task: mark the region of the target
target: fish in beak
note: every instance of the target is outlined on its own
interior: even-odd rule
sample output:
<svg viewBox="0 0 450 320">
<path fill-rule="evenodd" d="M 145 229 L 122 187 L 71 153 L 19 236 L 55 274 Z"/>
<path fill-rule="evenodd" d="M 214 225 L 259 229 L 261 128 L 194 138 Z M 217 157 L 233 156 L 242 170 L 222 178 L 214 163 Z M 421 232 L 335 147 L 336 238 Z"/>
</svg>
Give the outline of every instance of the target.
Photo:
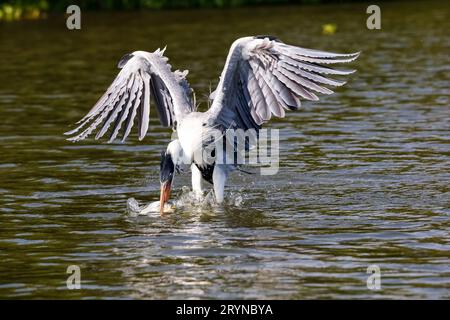
<svg viewBox="0 0 450 320">
<path fill-rule="evenodd" d="M 163 215 L 164 213 L 164 207 L 165 203 L 169 200 L 170 196 L 171 186 L 172 188 L 173 179 L 175 168 L 172 158 L 170 154 L 166 152 L 162 152 L 161 156 L 160 179 L 161 186 L 160 195 L 160 214 Z"/>
</svg>

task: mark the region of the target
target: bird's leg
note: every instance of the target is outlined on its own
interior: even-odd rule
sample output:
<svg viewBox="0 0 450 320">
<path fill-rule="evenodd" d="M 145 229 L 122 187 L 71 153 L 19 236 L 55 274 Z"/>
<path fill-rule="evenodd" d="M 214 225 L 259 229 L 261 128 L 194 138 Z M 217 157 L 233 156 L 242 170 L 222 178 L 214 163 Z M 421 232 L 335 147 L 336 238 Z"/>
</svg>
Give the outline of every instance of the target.
<svg viewBox="0 0 450 320">
<path fill-rule="evenodd" d="M 213 176 L 213 183 L 216 202 L 220 204 L 224 201 L 224 192 L 225 184 L 227 177 L 227 171 L 225 167 L 221 165 L 217 165 L 214 167 Z"/>
<path fill-rule="evenodd" d="M 194 163 L 191 165 L 192 179 L 192 189 L 196 197 L 201 197 L 203 193 L 202 182 L 202 175 L 200 171 Z"/>
</svg>

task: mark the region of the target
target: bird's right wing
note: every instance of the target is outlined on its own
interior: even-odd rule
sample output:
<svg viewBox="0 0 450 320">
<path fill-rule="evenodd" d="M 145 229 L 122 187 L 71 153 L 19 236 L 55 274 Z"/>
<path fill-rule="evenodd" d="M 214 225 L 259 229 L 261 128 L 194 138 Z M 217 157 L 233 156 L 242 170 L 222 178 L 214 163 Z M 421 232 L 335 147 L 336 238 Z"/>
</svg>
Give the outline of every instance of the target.
<svg viewBox="0 0 450 320">
<path fill-rule="evenodd" d="M 191 90 L 186 79 L 187 71 L 183 72 L 179 71 L 172 72 L 167 58 L 163 56 L 164 50 L 157 50 L 152 53 L 141 51 L 137 51 L 122 58 L 117 66 L 122 69 L 116 78 L 105 93 L 88 113 L 78 122 L 80 126 L 64 134 L 73 136 L 67 140 L 76 142 L 87 138 L 97 127 L 101 126 L 95 138 L 100 139 L 112 125 L 109 142 L 115 140 L 122 128 L 122 142 L 128 137 L 136 117 L 138 121 L 138 136 L 140 141 L 144 138 L 148 130 L 150 113 L 150 99 L 152 95 L 162 125 L 167 127 L 175 125 L 184 115 L 193 111 L 193 103 L 191 97 Z"/>
<path fill-rule="evenodd" d="M 330 78 L 329 75 L 349 75 L 355 70 L 339 70 L 328 67 L 329 64 L 345 63 L 353 61 L 358 57 L 360 53 L 344 54 L 334 53 L 302 48 L 288 45 L 275 38 L 267 36 L 241 38 L 235 41 L 230 49 L 227 60 L 218 85 L 211 97 L 213 101 L 212 105 L 208 112 L 209 119 L 213 124 L 223 128 L 258 129 L 274 115 L 281 118 L 285 116 L 285 110 L 294 110 L 299 108 L 302 100 L 319 100 L 317 93 L 329 95 L 334 92 L 325 86 L 342 86 L 346 82 Z"/>
</svg>

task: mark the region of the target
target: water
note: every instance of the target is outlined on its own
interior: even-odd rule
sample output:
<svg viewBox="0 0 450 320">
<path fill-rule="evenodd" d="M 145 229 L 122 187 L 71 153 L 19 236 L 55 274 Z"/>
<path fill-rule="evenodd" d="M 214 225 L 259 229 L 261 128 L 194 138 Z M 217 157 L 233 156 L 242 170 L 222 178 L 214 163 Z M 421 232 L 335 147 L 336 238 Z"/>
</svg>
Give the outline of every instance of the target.
<svg viewBox="0 0 450 320">
<path fill-rule="evenodd" d="M 83 14 L 82 31 L 67 31 L 63 16 L 52 16 L 45 20 L 0 24 L 0 298 L 278 298 L 450 298 L 450 186 L 450 37 L 449 4 L 428 1 L 415 3 L 384 3 L 382 7 L 382 32 L 365 29 L 365 5 L 257 8 L 216 11 L 178 11 L 147 13 L 111 13 Z M 116 75 L 115 64 L 123 54 L 139 49 L 151 50 L 168 45 L 166 52 L 175 68 L 190 68 L 190 81 L 205 109 L 205 95 L 217 82 L 229 46 L 236 37 L 253 34 L 275 34 L 288 43 L 343 52 L 363 51 L 348 85 L 316 104 L 306 104 L 302 112 L 290 113 L 288 119 L 272 122 L 270 127 L 281 129 L 281 169 L 277 176 L 234 174 L 227 189 L 229 199 L 242 199 L 221 208 L 191 206 L 164 217 L 127 215 L 127 199 L 134 196 L 141 204 L 159 200 L 159 155 L 171 134 L 154 123 L 147 139 L 140 144 L 134 137 L 125 144 L 106 145 L 89 140 L 78 144 L 67 143 L 61 134 L 84 115 Z M 378 265 L 382 271 L 381 291 L 369 291 L 366 286 L 368 265 Z M 81 267 L 82 290 L 66 289 L 67 266 L 76 265 Z M 339 28 L 334 36 L 321 35 L 321 25 L 334 22 Z M 175 196 L 189 183 L 189 174 L 177 178 Z"/>
</svg>

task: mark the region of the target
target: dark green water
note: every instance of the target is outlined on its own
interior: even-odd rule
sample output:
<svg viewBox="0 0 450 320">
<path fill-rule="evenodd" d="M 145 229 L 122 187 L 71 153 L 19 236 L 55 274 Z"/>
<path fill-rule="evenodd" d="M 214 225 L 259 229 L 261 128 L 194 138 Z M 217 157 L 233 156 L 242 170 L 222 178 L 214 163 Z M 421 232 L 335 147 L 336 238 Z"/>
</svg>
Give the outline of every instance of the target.
<svg viewBox="0 0 450 320">
<path fill-rule="evenodd" d="M 83 14 L 82 31 L 67 31 L 63 17 L 51 17 L 44 21 L 0 23 L 0 298 L 440 298 L 450 297 L 450 4 L 426 1 L 417 3 L 382 4 L 382 31 L 372 31 L 365 29 L 365 5 L 258 8 L 217 11 L 180 11 L 147 13 Z M 131 138 L 126 144 L 106 145 L 89 140 L 75 145 L 64 140 L 62 133 L 85 114 L 117 73 L 115 66 L 121 55 L 139 49 L 150 51 L 168 44 L 167 53 L 174 67 L 191 69 L 189 80 L 203 102 L 211 82 L 215 86 L 231 41 L 239 36 L 272 33 L 286 42 L 306 47 L 347 52 L 363 51 L 348 85 L 316 104 L 306 104 L 302 111 L 290 114 L 288 119 L 271 122 L 271 127 L 281 129 L 280 173 L 276 176 L 233 175 L 227 192 L 244 197 L 241 207 L 227 206 L 221 209 L 192 208 L 164 217 L 130 217 L 126 212 L 126 201 L 130 196 L 146 202 L 158 200 L 159 153 L 165 146 L 171 134 L 155 124 L 142 144 Z M 67 266 L 78 265 L 81 269 L 82 290 L 66 289 Z M 381 268 L 381 291 L 367 290 L 367 266 L 375 264 Z M 339 28 L 334 36 L 321 35 L 321 25 L 334 22 Z M 177 179 L 177 191 L 189 183 L 189 174 Z"/>
</svg>

